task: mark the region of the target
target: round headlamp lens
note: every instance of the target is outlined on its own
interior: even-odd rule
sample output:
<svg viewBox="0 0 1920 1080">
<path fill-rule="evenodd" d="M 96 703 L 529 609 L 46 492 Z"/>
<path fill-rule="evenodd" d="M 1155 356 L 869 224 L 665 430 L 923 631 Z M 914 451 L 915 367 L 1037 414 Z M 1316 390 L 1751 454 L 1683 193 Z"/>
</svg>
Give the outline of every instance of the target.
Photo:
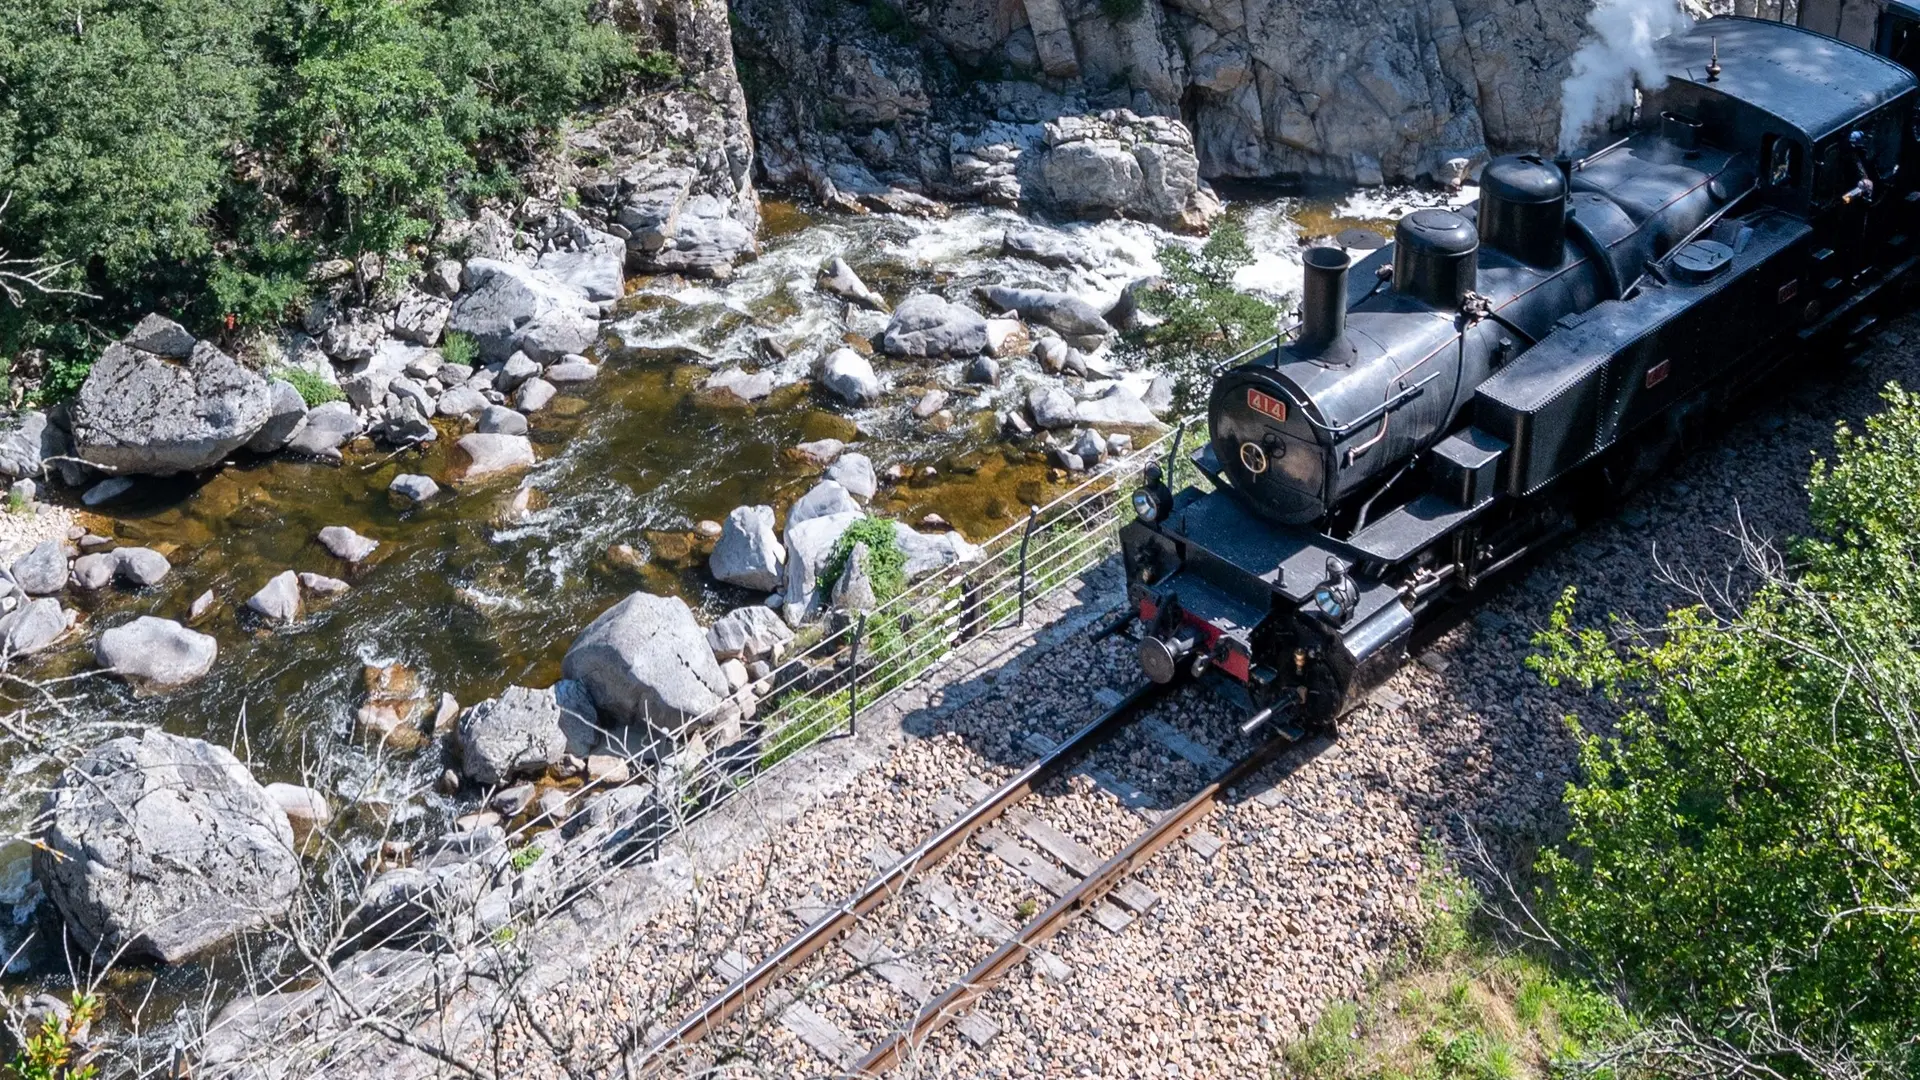
<svg viewBox="0 0 1920 1080">
<path fill-rule="evenodd" d="M 1149 522 L 1156 520 L 1157 516 L 1157 505 L 1150 493 L 1145 490 L 1140 490 L 1133 493 L 1131 497 L 1131 503 L 1138 517 Z"/>
</svg>

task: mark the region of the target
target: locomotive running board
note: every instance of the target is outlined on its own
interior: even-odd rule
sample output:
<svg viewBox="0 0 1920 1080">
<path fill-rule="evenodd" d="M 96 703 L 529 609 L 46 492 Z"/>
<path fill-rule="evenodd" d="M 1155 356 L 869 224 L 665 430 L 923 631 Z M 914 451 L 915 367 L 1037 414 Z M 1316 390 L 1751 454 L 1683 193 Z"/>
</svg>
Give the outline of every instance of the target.
<svg viewBox="0 0 1920 1080">
<path fill-rule="evenodd" d="M 1478 515 L 1493 503 L 1493 498 L 1484 499 L 1471 507 L 1462 507 L 1450 499 L 1435 493 L 1427 493 L 1394 510 L 1350 538 L 1347 543 L 1367 556 L 1388 565 L 1400 563 L 1451 532 L 1460 525 Z"/>
</svg>

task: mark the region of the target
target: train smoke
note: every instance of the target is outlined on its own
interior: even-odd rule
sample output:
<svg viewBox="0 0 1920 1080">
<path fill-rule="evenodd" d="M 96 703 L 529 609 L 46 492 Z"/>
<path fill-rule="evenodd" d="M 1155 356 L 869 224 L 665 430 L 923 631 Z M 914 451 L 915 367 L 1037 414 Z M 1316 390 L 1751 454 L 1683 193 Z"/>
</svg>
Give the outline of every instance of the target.
<svg viewBox="0 0 1920 1080">
<path fill-rule="evenodd" d="M 1658 39 L 1691 26 L 1691 20 L 1674 0 L 1597 0 L 1587 19 L 1592 32 L 1572 58 L 1572 74 L 1563 82 L 1563 106 L 1558 147 L 1563 154 L 1577 151 L 1587 130 L 1632 103 L 1636 80 L 1644 90 L 1659 89 L 1666 81 L 1653 45 Z"/>
</svg>

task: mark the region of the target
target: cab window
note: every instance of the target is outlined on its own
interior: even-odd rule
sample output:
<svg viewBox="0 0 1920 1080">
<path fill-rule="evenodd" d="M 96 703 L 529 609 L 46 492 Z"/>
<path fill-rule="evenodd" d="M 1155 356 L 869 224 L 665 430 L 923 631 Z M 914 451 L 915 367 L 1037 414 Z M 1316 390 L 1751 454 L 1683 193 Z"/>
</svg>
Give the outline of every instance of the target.
<svg viewBox="0 0 1920 1080">
<path fill-rule="evenodd" d="M 1772 187 L 1786 189 L 1798 186 L 1801 176 L 1801 157 L 1799 144 L 1791 139 L 1769 134 L 1764 140 L 1763 154 L 1766 162 L 1766 183 Z"/>
</svg>

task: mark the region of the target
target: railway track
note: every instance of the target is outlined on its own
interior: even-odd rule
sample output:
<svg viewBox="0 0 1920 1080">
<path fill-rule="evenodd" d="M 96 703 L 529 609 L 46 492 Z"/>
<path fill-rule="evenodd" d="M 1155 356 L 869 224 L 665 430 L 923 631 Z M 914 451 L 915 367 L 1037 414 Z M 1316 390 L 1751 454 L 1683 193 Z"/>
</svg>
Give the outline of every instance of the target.
<svg viewBox="0 0 1920 1080">
<path fill-rule="evenodd" d="M 815 913 L 806 928 L 750 969 L 737 955 L 722 961 L 719 971 L 731 981 L 698 1009 L 656 1039 L 633 1073 L 650 1076 L 725 1026 L 755 1000 L 768 1001 L 803 1042 L 853 1076 L 876 1076 L 899 1066 L 940 1029 L 955 1022 L 976 1043 L 992 1037 L 992 1027 L 967 1023 L 975 1003 L 1022 963 L 1030 960 L 1060 963 L 1042 951 L 1043 944 L 1084 914 L 1117 931 L 1157 898 L 1129 879 L 1167 846 L 1190 834 L 1224 796 L 1304 737 L 1302 732 L 1277 721 L 1263 729 L 1258 746 L 1228 762 L 1157 721 L 1149 722 L 1154 738 L 1213 773 L 1210 779 L 1181 804 L 1156 816 L 1114 855 L 1103 860 L 1018 806 L 1039 787 L 1080 767 L 1090 755 L 1178 687 L 1149 683 L 1133 691 L 1057 745 L 1034 745 L 1039 757 L 995 790 L 977 782 L 964 793 L 977 798 L 969 807 L 946 799 L 954 818 L 903 855 L 886 852 L 886 865 L 856 893 Z M 836 943 L 919 1004 L 912 1017 L 861 1055 L 852 1039 L 778 987 Z M 913 885 L 975 930 L 998 941 L 997 947 L 942 989 L 859 928 L 860 921 Z M 925 879 L 972 838 L 1003 862 L 1022 871 L 1057 898 L 1016 929 Z M 1035 855 L 999 825 L 1003 821 L 1045 850 L 1050 858 Z M 1127 804 L 1124 782 L 1096 774 L 1111 789 Z"/>
</svg>

